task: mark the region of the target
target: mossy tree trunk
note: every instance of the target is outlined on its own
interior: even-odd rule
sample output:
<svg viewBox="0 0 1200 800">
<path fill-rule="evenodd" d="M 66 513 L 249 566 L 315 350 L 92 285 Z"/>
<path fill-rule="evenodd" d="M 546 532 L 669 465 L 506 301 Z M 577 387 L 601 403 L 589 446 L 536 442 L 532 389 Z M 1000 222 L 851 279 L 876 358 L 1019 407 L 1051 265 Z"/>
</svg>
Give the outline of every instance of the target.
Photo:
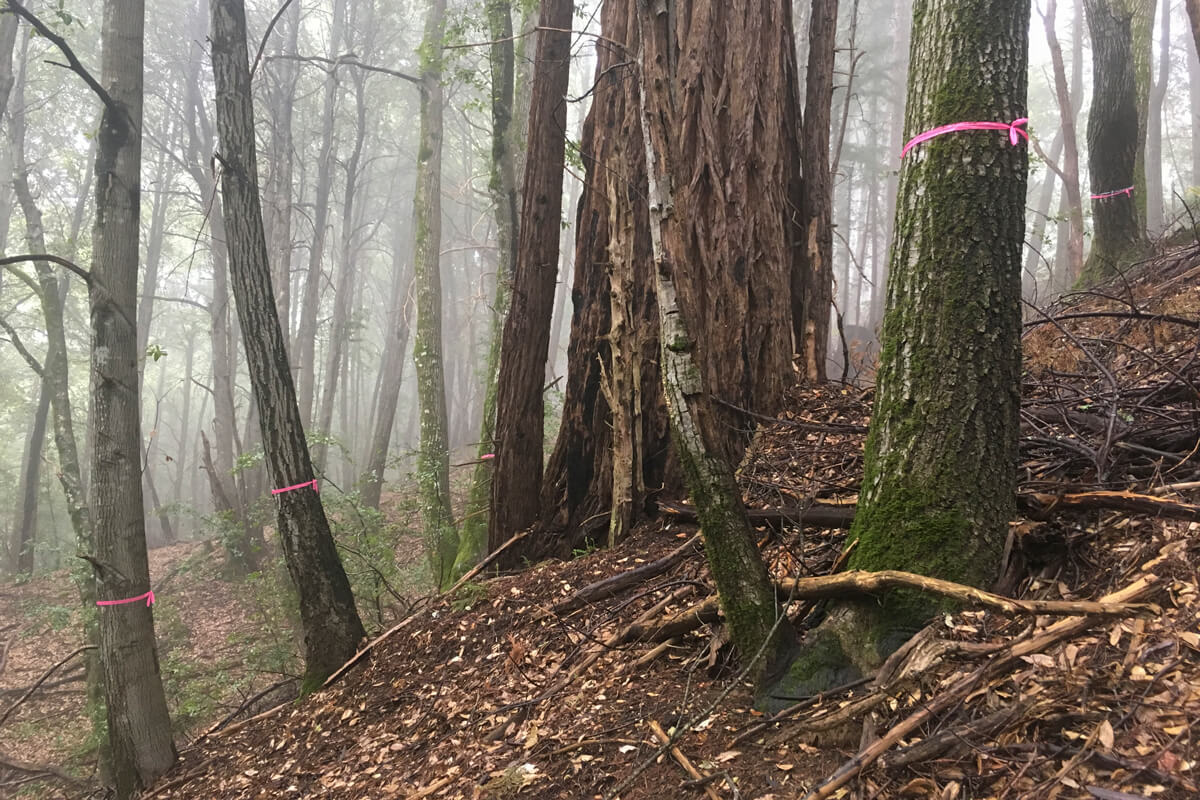
<svg viewBox="0 0 1200 800">
<path fill-rule="evenodd" d="M 221 191 L 233 290 L 262 437 L 267 470 L 273 487 L 291 487 L 315 478 L 271 284 L 269 259 L 258 188 L 258 175 L 243 0 L 211 0 L 211 38 L 219 149 L 214 157 L 221 166 Z M 277 529 L 289 573 L 298 593 L 305 648 L 305 690 L 312 690 L 351 657 L 365 633 L 317 491 L 307 487 L 278 493 Z"/>
<path fill-rule="evenodd" d="M 458 547 L 458 537 L 450 506 L 446 400 L 442 338 L 442 296 L 440 266 L 441 217 L 441 171 L 444 97 L 441 67 L 446 0 L 433 0 L 428 10 L 421 48 L 420 97 L 420 133 L 414 208 L 414 262 L 417 318 L 415 327 L 414 354 L 420 418 L 420 441 L 417 462 L 417 478 L 427 555 L 435 582 L 440 586 L 450 581 Z"/>
<path fill-rule="evenodd" d="M 485 377 L 484 400 L 478 449 L 479 462 L 475 467 L 461 531 L 454 573 L 463 574 L 488 553 L 488 515 L 493 462 L 482 457 L 495 453 L 494 441 L 497 387 L 503 326 L 508 310 L 512 267 L 515 262 L 519 220 L 518 197 L 513 153 L 516 148 L 512 127 L 514 98 L 515 49 L 513 38 L 512 9 L 511 0 L 487 0 L 486 9 L 490 39 L 489 62 L 491 83 L 492 151 L 489 186 L 497 227 L 499 254 Z"/>
<path fill-rule="evenodd" d="M 539 32 L 529 118 L 527 160 L 525 166 L 516 263 L 514 267 L 509 311 L 505 320 L 496 395 L 495 455 L 492 479 L 488 538 L 490 550 L 498 547 L 512 535 L 529 527 L 537 517 L 544 458 L 543 445 L 544 418 L 543 385 L 556 277 L 558 273 L 563 178 L 565 161 L 566 95 L 569 83 L 571 22 L 574 6 L 572 0 L 541 0 Z M 499 560 L 502 567 L 515 563 L 520 553 L 512 552 Z"/>
<path fill-rule="evenodd" d="M 798 99 L 790 4 L 776 0 L 755 0 L 742 9 L 712 0 L 667 8 L 638 2 L 641 47 L 639 85 L 661 346 L 661 366 L 673 441 L 688 489 L 698 509 L 709 563 L 733 639 L 744 659 L 766 652 L 756 678 L 775 660 L 788 638 L 774 628 L 777 613 L 767 570 L 757 550 L 732 470 L 744 450 L 747 421 L 733 406 L 768 415 L 778 411 L 791 370 L 791 279 L 798 233 L 789 201 L 795 158 Z"/>
<path fill-rule="evenodd" d="M 1147 213 L 1146 148 L 1149 129 L 1149 109 L 1153 91 L 1152 68 L 1154 46 L 1153 31 L 1158 0 L 1122 0 L 1131 16 L 1131 48 L 1138 119 L 1138 130 L 1135 156 L 1134 179 L 1134 205 L 1137 210 L 1139 229 L 1144 236 L 1146 231 Z"/>
<path fill-rule="evenodd" d="M 1020 395 L 1020 260 L 1024 237 L 1027 155 L 1024 143 L 1012 147 L 1003 133 L 971 131 L 941 135 L 913 149 L 902 163 L 875 405 L 865 452 L 865 474 L 851 537 L 858 540 L 849 567 L 867 570 L 900 569 L 977 586 L 993 581 L 1014 504 Z M 945 123 L 973 120 L 1009 121 L 1025 116 L 1029 0 L 918 0 L 914 6 L 912 57 L 908 83 L 906 139 Z M 823 622 L 808 638 L 776 694 L 787 696 L 805 695 L 869 671 L 944 606 L 934 599 L 913 593 L 892 592 L 866 602 L 836 602 Z"/>
<path fill-rule="evenodd" d="M 711 395 L 706 391 L 698 364 L 699 344 L 690 334 L 676 292 L 675 274 L 696 266 L 675 260 L 668 243 L 678 236 L 673 229 L 689 226 L 689 219 L 675 217 L 670 156 L 666 143 L 670 131 L 662 124 L 665 116 L 651 114 L 649 98 L 664 99 L 652 90 L 644 57 L 639 66 L 642 107 L 642 129 L 646 150 L 648 200 L 660 332 L 662 377 L 673 441 L 681 463 L 686 485 L 698 512 L 708 563 L 718 590 L 722 610 L 741 657 L 751 660 L 764 650 L 767 657 L 752 669 L 756 683 L 782 648 L 772 648 L 768 640 L 774 636 L 779 640 L 772 584 L 758 549 L 731 465 L 718 454 L 720 438 Z M 644 31 L 653 28 L 655 21 L 642 2 L 639 17 Z"/>
<path fill-rule="evenodd" d="M 1135 187 L 1133 192 L 1092 200 L 1094 234 L 1092 247 L 1084 266 L 1082 281 L 1091 285 L 1105 280 L 1142 255 L 1146 245 L 1138 214 L 1136 173 L 1139 133 L 1137 89 L 1133 55 L 1133 14 L 1124 0 L 1085 0 L 1086 16 L 1092 44 L 1093 95 L 1087 130 L 1091 194 L 1103 194 Z"/>
</svg>

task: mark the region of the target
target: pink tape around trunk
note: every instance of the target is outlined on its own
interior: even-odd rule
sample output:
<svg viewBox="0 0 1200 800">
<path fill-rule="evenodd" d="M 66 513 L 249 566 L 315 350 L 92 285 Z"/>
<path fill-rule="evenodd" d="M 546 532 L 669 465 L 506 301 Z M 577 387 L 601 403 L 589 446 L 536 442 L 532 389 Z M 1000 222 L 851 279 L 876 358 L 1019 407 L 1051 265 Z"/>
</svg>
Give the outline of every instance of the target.
<svg viewBox="0 0 1200 800">
<path fill-rule="evenodd" d="M 275 495 L 285 492 L 305 487 L 311 485 L 314 491 L 319 493 L 317 482 L 317 478 L 313 480 L 287 487 L 278 489 L 272 489 L 272 494 Z"/>
<path fill-rule="evenodd" d="M 902 160 L 912 148 L 921 143 L 933 138 L 947 133 L 972 130 L 995 130 L 1008 132 L 1010 142 L 1014 147 L 1019 143 L 1019 137 L 1024 137 L 1028 142 L 1029 134 L 1022 127 L 1028 122 L 1028 118 L 1018 118 L 1011 123 L 991 122 L 962 122 L 945 125 L 931 129 L 912 138 L 904 146 L 901 156 Z"/>
<path fill-rule="evenodd" d="M 1097 194 L 1091 194 L 1090 198 L 1094 200 L 1110 198 L 1124 194 L 1131 197 L 1135 186 L 1130 186 L 1123 189 L 1105 193 Z"/>
<path fill-rule="evenodd" d="M 119 600 L 105 601 L 97 601 L 97 606 L 107 606 L 131 603 L 136 602 L 145 598 L 147 607 L 156 601 L 152 590 L 141 595 L 131 598 Z"/>
</svg>

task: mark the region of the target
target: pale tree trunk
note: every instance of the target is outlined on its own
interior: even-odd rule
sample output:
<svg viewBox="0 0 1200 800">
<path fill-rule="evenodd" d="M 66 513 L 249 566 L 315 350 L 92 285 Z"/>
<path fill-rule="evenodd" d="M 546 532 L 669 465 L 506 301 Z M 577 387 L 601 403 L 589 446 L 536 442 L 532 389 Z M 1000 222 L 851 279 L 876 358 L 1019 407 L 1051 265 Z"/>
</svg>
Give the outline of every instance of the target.
<svg viewBox="0 0 1200 800">
<path fill-rule="evenodd" d="M 414 266 L 417 316 L 414 346 L 414 357 L 420 412 L 420 440 L 417 468 L 417 479 L 428 559 L 435 583 L 442 586 L 450 580 L 458 548 L 457 533 L 450 506 L 446 400 L 442 337 L 442 298 L 440 254 L 441 228 L 441 176 L 444 98 L 441 70 L 445 0 L 432 0 L 426 19 L 422 48 L 420 134 L 414 209 Z"/>
<path fill-rule="evenodd" d="M 212 59 L 217 101 L 216 109 L 220 148 L 215 157 L 222 166 L 221 185 L 233 288 L 255 402 L 258 410 L 267 469 L 272 486 L 282 489 L 315 479 L 270 280 L 270 267 L 259 196 L 244 6 L 242 0 L 213 0 L 211 24 Z M 277 527 L 289 573 L 298 593 L 305 648 L 304 691 L 311 691 L 353 655 L 365 634 L 316 487 L 306 487 L 277 493 Z"/>
<path fill-rule="evenodd" d="M 803 166 L 799 234 L 804 242 L 803 258 L 797 259 L 792 278 L 793 347 L 802 355 L 802 370 L 808 381 L 817 382 L 825 380 L 825 373 L 833 279 L 832 178 L 829 159 L 831 101 L 832 103 L 838 0 L 813 0 L 809 32 L 809 54 L 806 74 L 802 140 L 800 147 Z"/>
<path fill-rule="evenodd" d="M 39 383 L 39 389 L 26 443 L 16 498 L 19 504 L 18 520 L 13 532 L 13 539 L 10 552 L 12 573 L 16 575 L 31 576 L 35 565 L 35 546 L 38 518 L 38 500 L 40 485 L 40 469 L 50 404 L 50 393 L 48 384 L 43 375 Z"/>
<path fill-rule="evenodd" d="M 1200 185 L 1200 58 L 1194 46 L 1187 49 L 1187 58 L 1189 98 L 1191 117 L 1191 161 L 1188 185 L 1195 186 Z M 1193 3 L 1197 6 L 1197 22 L 1193 29 L 1194 34 L 1200 26 L 1200 0 L 1188 0 L 1189 16 L 1192 12 Z"/>
<path fill-rule="evenodd" d="M 902 162 L 881 361 L 865 457 L 865 474 L 851 537 L 857 541 L 848 566 L 868 570 L 900 569 L 982 587 L 995 578 L 1014 505 L 1020 398 L 1020 278 L 1028 154 L 1023 142 L 1014 148 L 1003 133 L 970 131 L 941 135 L 912 149 Z M 912 59 L 908 81 L 906 137 L 958 120 L 1012 120 L 1026 116 L 1029 1 L 1013 0 L 918 0 L 914 7 Z M 801 697 L 868 673 L 945 606 L 924 594 L 894 592 L 866 601 L 837 600 L 773 694 Z"/>
<path fill-rule="evenodd" d="M 1071 277 L 1072 270 L 1070 258 L 1071 248 L 1063 245 L 1072 234 L 1069 205 L 1065 193 L 1061 193 L 1057 213 L 1059 221 L 1056 230 L 1056 255 L 1053 273 L 1055 278 L 1050 287 L 1052 293 L 1056 293 L 1069 289 L 1078 279 L 1078 271 Z M 1070 92 L 1074 118 L 1078 119 L 1083 107 L 1084 94 L 1083 87 L 1084 60 L 1083 53 L 1083 43 L 1086 26 L 1084 15 L 1083 0 L 1074 0 L 1073 7 L 1072 42 L 1071 46 L 1072 58 Z"/>
<path fill-rule="evenodd" d="M 892 43 L 891 60 L 894 75 L 903 76 L 907 70 L 907 60 L 911 34 L 911 4 L 905 0 L 896 0 L 894 7 L 893 25 L 896 35 Z M 892 98 L 888 137 L 889 153 L 898 153 L 902 150 L 905 109 L 905 94 L 901 89 L 902 78 L 896 78 L 891 92 Z M 883 238 L 885 253 L 892 241 L 899 176 L 898 170 L 889 170 L 888 174 L 883 217 L 884 221 Z M 875 332 L 882 320 L 886 295 L 887 271 L 888 265 L 886 257 L 881 260 L 881 273 L 875 280 L 876 291 L 873 292 L 868 327 Z"/>
<path fill-rule="evenodd" d="M 298 353 L 296 360 L 299 374 L 299 405 L 304 425 L 310 426 L 315 394 L 316 360 L 316 344 L 322 277 L 322 267 L 327 231 L 333 168 L 336 157 L 334 135 L 334 126 L 338 88 L 337 63 L 329 67 L 324 84 L 320 153 L 318 157 L 313 214 L 313 238 L 310 244 L 308 265 L 304 280 L 304 289 L 296 342 Z M 337 59 L 346 13 L 346 0 L 334 0 L 333 5 L 328 58 Z"/>
<path fill-rule="evenodd" d="M 1149 235 L 1155 235 L 1163 231 L 1166 224 L 1164 210 L 1163 153 L 1164 123 L 1163 114 L 1170 69 L 1170 0 L 1164 0 L 1160 13 L 1160 46 L 1156 80 L 1153 84 L 1149 97 L 1145 155 L 1146 209 L 1146 225 Z"/>
<path fill-rule="evenodd" d="M 489 524 L 489 549 L 495 550 L 511 536 L 529 527 L 537 519 L 539 491 L 542 483 L 544 418 L 543 383 L 556 278 L 558 271 L 563 176 L 565 160 L 566 94 L 569 84 L 570 40 L 573 0 L 542 0 L 539 18 L 544 29 L 539 32 L 529 118 L 529 136 L 518 241 L 509 311 L 504 324 L 497 389 L 495 435 L 496 453 L 492 478 Z M 516 552 L 501 559 L 501 565 L 514 563 Z"/>
<path fill-rule="evenodd" d="M 1193 53 L 1200 58 L 1200 0 L 1185 0 L 1185 6 L 1189 21 L 1192 34 L 1193 44 Z"/>
<path fill-rule="evenodd" d="M 1083 238 L 1084 232 L 1083 209 L 1079 184 L 1078 142 L 1075 121 L 1075 103 L 1068 87 L 1065 67 L 1055 28 L 1056 0 L 1048 0 L 1046 13 L 1043 18 L 1046 37 L 1052 60 L 1055 90 L 1060 113 L 1060 126 L 1063 138 L 1063 163 L 1061 168 L 1051 161 L 1051 168 L 1057 172 L 1063 185 L 1063 196 L 1068 211 L 1067 274 L 1058 276 L 1060 285 L 1067 286 L 1072 284 L 1079 278 L 1083 268 Z M 1077 14 L 1075 24 L 1080 27 L 1084 23 Z"/>
<path fill-rule="evenodd" d="M 778 168 L 780 130 L 753 131 L 764 139 L 688 141 L 688 127 L 699 124 L 705 108 L 701 94 L 728 98 L 721 115 L 734 131 L 757 122 L 753 108 L 777 108 L 787 102 L 776 93 L 796 89 L 774 57 L 783 49 L 784 63 L 794 60 L 789 6 L 776 0 L 759 0 L 748 7 L 744 16 L 718 3 L 696 3 L 676 20 L 640 1 L 637 8 L 643 47 L 638 63 L 642 130 L 646 151 L 648 202 L 661 344 L 660 359 L 672 437 L 688 489 L 700 516 L 706 555 L 734 643 L 745 661 L 766 654 L 751 673 L 757 684 L 775 662 L 789 639 L 775 623 L 776 610 L 770 578 L 757 548 L 734 475 L 727 434 L 716 404 L 721 391 L 711 380 L 711 363 L 717 360 L 710 310 L 694 296 L 701 291 L 697 280 L 755 238 L 728 226 L 736 220 L 712 212 L 724 205 L 778 204 L 788 185 L 786 173 Z M 725 191 L 717 208 L 704 208 L 711 188 L 695 178 L 712 168 L 709 158 L 735 165 L 744 153 L 733 148 L 750 150 L 766 160 L 774 185 L 755 186 L 759 193 L 747 194 L 746 173 L 733 169 L 738 181 L 722 181 Z M 783 241 L 770 251 L 774 261 L 755 267 L 786 292 L 790 280 L 789 243 Z M 783 338 L 775 347 L 789 358 L 787 315 L 781 314 Z M 728 232 L 729 242 L 707 240 L 709 225 Z M 770 44 L 761 37 L 769 31 L 779 38 Z M 757 310 L 753 302 L 739 310 L 747 314 Z M 731 327 L 745 321 L 733 314 Z M 770 120 L 779 123 L 782 116 L 777 110 Z M 787 308 L 786 293 L 776 299 Z M 695 58 L 702 51 L 714 58 Z M 774 224 L 783 229 L 781 214 Z"/>
<path fill-rule="evenodd" d="M 1146 171 L 1146 150 L 1150 101 L 1153 88 L 1152 72 L 1153 52 L 1153 32 L 1157 0 L 1112 0 L 1116 4 L 1124 6 L 1131 19 L 1131 49 L 1136 97 L 1137 119 L 1137 132 L 1134 171 L 1134 189 L 1133 199 L 1137 214 L 1139 234 L 1144 237 L 1146 230 L 1147 196 Z"/>
<path fill-rule="evenodd" d="M 1039 285 L 1037 279 L 1038 264 L 1046 261 L 1047 279 L 1043 286 L 1049 287 L 1054 283 L 1055 275 L 1054 265 L 1048 262 L 1043 251 L 1045 247 L 1045 232 L 1049 222 L 1049 213 L 1058 176 L 1053 169 L 1048 168 L 1037 194 L 1038 198 L 1032 209 L 1034 218 L 1033 227 L 1027 242 L 1027 251 L 1022 276 L 1022 296 L 1032 302 L 1037 302 Z M 1063 136 L 1061 128 L 1056 133 L 1048 154 L 1048 161 L 1056 161 L 1061 157 L 1063 149 Z"/>
<path fill-rule="evenodd" d="M 411 265 L 405 263 L 402 253 L 405 238 L 403 228 L 400 224 L 394 222 L 392 252 L 392 302 L 389 310 L 380 372 L 378 398 L 367 456 L 362 501 L 365 506 L 378 510 L 389 448 L 391 440 L 403 377 L 406 352 L 409 337 L 414 276 Z"/>
<path fill-rule="evenodd" d="M 100 83 L 110 92 L 99 127 L 96 169 L 96 215 L 89 297 L 92 339 L 90 382 L 94 430 L 89 510 L 95 529 L 94 563 L 98 601 L 127 600 L 150 591 L 141 477 L 141 434 L 136 321 L 139 237 L 144 9 L 142 0 L 105 0 Z M 158 662 L 152 612 L 148 601 L 105 606 L 99 610 L 100 659 L 104 680 L 114 779 L 118 798 L 131 798 L 169 768 L 177 757 Z"/>
<path fill-rule="evenodd" d="M 1120 191 L 1134 185 L 1133 196 L 1123 194 L 1092 200 L 1094 239 L 1081 279 L 1086 284 L 1096 284 L 1116 274 L 1143 254 L 1145 244 L 1138 216 L 1136 178 L 1139 130 L 1135 67 L 1132 52 L 1132 13 L 1124 9 L 1124 0 L 1085 0 L 1088 27 L 1091 35 L 1093 68 L 1093 96 L 1087 132 L 1092 195 Z"/>
<path fill-rule="evenodd" d="M 366 132 L 365 74 L 356 70 L 351 77 L 355 93 L 356 122 L 354 146 L 346 165 L 345 195 L 342 209 L 339 281 L 336 288 L 334 312 L 331 324 L 327 367 L 322 393 L 317 429 L 328 436 L 332 433 L 333 413 L 339 379 L 347 356 L 349 332 L 348 327 L 351 303 L 357 280 L 356 261 L 353 250 L 355 206 L 361 159 Z M 314 461 L 318 470 L 328 471 L 326 438 L 314 447 Z M 342 435 L 349 433 L 343 429 Z"/>
<path fill-rule="evenodd" d="M 490 316 L 488 354 L 485 373 L 484 400 L 477 455 L 479 462 L 475 467 L 462 525 L 454 572 L 461 575 L 487 554 L 489 501 L 494 464 L 490 462 L 495 450 L 494 442 L 497 386 L 503 326 L 508 311 L 510 285 L 519 229 L 518 200 L 513 155 L 515 147 L 512 124 L 514 93 L 515 50 L 512 38 L 511 0 L 489 0 L 486 6 L 489 35 L 492 41 L 489 51 L 492 129 L 489 192 L 494 208 L 499 252 L 495 294 Z"/>
</svg>

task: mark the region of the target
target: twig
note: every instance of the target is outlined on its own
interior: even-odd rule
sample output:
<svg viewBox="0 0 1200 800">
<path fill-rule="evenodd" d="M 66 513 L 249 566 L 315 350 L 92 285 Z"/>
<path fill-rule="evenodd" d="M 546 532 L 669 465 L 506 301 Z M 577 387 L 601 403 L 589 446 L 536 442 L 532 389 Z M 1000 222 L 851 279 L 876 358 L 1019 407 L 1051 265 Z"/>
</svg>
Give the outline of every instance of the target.
<svg viewBox="0 0 1200 800">
<path fill-rule="evenodd" d="M 451 595 L 464 584 L 484 570 L 486 567 L 511 545 L 524 538 L 529 534 L 528 530 L 517 533 L 511 537 L 498 548 L 487 556 L 477 565 L 465 574 L 445 593 L 447 596 Z"/>
<path fill-rule="evenodd" d="M 701 538 L 697 533 L 669 554 L 657 560 L 628 571 L 600 580 L 582 588 L 569 597 L 553 606 L 553 611 L 557 614 L 564 614 L 589 604 L 615 595 L 632 585 L 660 575 L 679 563 L 689 551 Z"/>
<path fill-rule="evenodd" d="M 255 72 L 262 58 L 265 47 L 270 36 L 279 20 L 294 0 L 285 0 L 270 21 L 262 37 L 254 60 L 250 69 L 249 75 L 251 80 L 253 79 Z"/>
</svg>

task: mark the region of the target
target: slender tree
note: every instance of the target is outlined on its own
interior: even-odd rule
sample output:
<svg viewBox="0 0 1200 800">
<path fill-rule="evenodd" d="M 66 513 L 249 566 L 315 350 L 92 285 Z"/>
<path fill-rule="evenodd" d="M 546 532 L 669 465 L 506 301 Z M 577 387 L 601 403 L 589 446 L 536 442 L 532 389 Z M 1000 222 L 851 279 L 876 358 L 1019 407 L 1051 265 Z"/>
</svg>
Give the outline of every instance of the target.
<svg viewBox="0 0 1200 800">
<path fill-rule="evenodd" d="M 851 537 L 857 541 L 849 566 L 866 570 L 901 569 L 980 586 L 994 579 L 1013 507 L 1020 408 L 1020 258 L 1024 237 L 1027 155 L 1023 142 L 1012 147 L 1003 133 L 972 131 L 940 135 L 912 149 L 900 164 L 900 184 L 876 399 L 865 453 L 865 475 Z M 1029 0 L 919 0 L 914 4 L 912 57 L 908 80 L 907 138 L 944 124 L 980 120 L 1009 122 L 1025 116 L 1029 18 Z M 870 671 L 943 606 L 923 595 L 893 591 L 878 599 L 835 602 L 774 694 L 802 695 Z"/>
<path fill-rule="evenodd" d="M 244 7 L 242 0 L 213 0 L 211 7 L 212 62 L 216 88 L 216 118 L 220 148 L 215 157 L 221 168 L 221 188 L 233 287 L 270 480 L 280 490 L 314 480 L 314 476 L 271 284 L 269 260 L 260 204 Z M 278 532 L 291 578 L 298 592 L 305 647 L 305 690 L 312 690 L 353 655 L 365 633 L 315 485 L 278 493 Z"/>
<path fill-rule="evenodd" d="M 488 547 L 495 549 L 512 535 L 530 526 L 537 519 L 539 490 L 542 484 L 544 423 L 543 380 L 547 357 L 555 280 L 558 273 L 563 173 L 565 164 L 566 94 L 569 84 L 571 23 L 574 0 L 542 0 L 539 15 L 541 25 L 531 97 L 521 219 L 509 311 L 504 325 L 496 399 L 496 458 L 492 481 Z"/>
<path fill-rule="evenodd" d="M 1145 153 L 1146 209 L 1146 226 L 1149 234 L 1154 235 L 1162 231 L 1165 225 L 1163 171 L 1164 107 L 1170 71 L 1170 55 L 1171 19 L 1170 0 L 1163 0 L 1160 16 L 1160 36 L 1158 65 L 1149 98 Z"/>
<path fill-rule="evenodd" d="M 1043 19 L 1046 39 L 1051 55 L 1055 91 L 1059 109 L 1063 146 L 1063 162 L 1060 168 L 1052 158 L 1047 162 L 1058 175 L 1063 185 L 1063 198 L 1068 211 L 1068 237 L 1066 242 L 1068 274 L 1058 276 L 1059 284 L 1064 287 L 1073 284 L 1079 277 L 1083 268 L 1083 237 L 1084 233 L 1083 208 L 1079 184 L 1078 140 L 1076 130 L 1076 105 L 1079 98 L 1072 98 L 1061 48 L 1056 33 L 1056 0 L 1048 0 Z M 1077 26 L 1084 24 L 1077 16 L 1075 22 Z"/>
<path fill-rule="evenodd" d="M 499 251 L 495 295 L 492 307 L 484 390 L 485 394 L 477 455 L 479 463 L 475 467 L 460 536 L 455 572 L 461 575 L 486 554 L 488 543 L 488 515 L 493 464 L 497 393 L 502 333 L 508 310 L 512 269 L 515 262 L 519 228 L 518 197 L 514 168 L 512 119 L 514 98 L 515 49 L 512 33 L 512 12 L 510 0 L 487 0 L 486 9 L 490 39 L 489 56 L 492 131 L 489 192 L 494 208 Z"/>
<path fill-rule="evenodd" d="M 792 276 L 792 302 L 794 348 L 801 356 L 802 370 L 809 381 L 824 381 L 833 279 L 832 176 L 829 162 L 831 101 L 832 103 L 838 5 L 837 0 L 813 0 L 809 31 L 809 52 L 805 87 L 806 95 L 800 149 L 804 180 L 802 184 L 794 177 L 792 183 L 801 185 L 799 214 L 805 255 L 798 260 Z"/>
</svg>

